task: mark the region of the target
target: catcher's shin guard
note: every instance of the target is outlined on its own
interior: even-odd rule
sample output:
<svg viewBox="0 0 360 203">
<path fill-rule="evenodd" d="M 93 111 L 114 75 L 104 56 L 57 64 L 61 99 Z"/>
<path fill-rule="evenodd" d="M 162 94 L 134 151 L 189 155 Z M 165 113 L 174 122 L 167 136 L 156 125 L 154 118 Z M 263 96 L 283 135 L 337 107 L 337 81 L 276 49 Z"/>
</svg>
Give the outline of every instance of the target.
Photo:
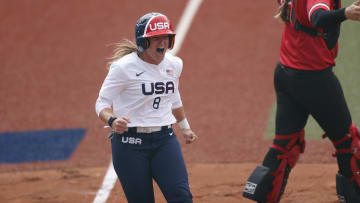
<svg viewBox="0 0 360 203">
<path fill-rule="evenodd" d="M 269 180 L 270 176 L 269 175 L 270 170 L 268 167 L 262 166 L 261 165 L 256 167 L 256 168 L 252 173 L 246 183 L 245 188 L 244 186 L 243 196 L 250 199 L 257 201 L 262 201 L 263 199 L 261 198 L 266 197 L 266 193 L 268 185 L 271 184 L 271 180 Z"/>
<path fill-rule="evenodd" d="M 359 203 L 360 201 L 360 196 L 359 192 L 355 190 L 356 186 L 355 187 L 354 182 L 352 183 L 346 178 L 342 175 L 340 174 L 336 174 L 336 189 L 337 195 L 339 199 L 339 203 Z"/>
<path fill-rule="evenodd" d="M 349 133 L 339 140 L 332 142 L 336 148 L 336 156 L 338 161 L 340 177 L 337 177 L 337 190 L 340 202 L 342 195 L 346 203 L 360 202 L 360 134 L 358 129 L 353 123 L 349 129 Z M 348 188 L 353 187 L 352 191 Z M 341 188 L 347 188 L 347 189 L 341 190 Z"/>
<path fill-rule="evenodd" d="M 305 148 L 304 130 L 299 131 L 301 132 L 287 135 L 276 135 L 272 146 L 264 159 L 263 166 L 258 166 L 251 175 L 245 187 L 243 194 L 244 197 L 257 201 L 261 203 L 275 203 L 279 202 L 281 196 L 284 191 L 290 171 L 295 165 L 298 160 L 300 153 L 303 153 Z"/>
</svg>

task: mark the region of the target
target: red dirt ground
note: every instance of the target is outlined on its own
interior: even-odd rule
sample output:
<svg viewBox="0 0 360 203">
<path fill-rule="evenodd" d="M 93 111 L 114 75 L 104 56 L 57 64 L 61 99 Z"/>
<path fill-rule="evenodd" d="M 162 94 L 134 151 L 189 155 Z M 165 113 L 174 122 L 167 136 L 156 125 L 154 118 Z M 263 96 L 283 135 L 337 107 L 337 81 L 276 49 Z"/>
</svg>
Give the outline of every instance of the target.
<svg viewBox="0 0 360 203">
<path fill-rule="evenodd" d="M 126 38 L 133 39 L 133 30 L 137 18 L 147 12 L 156 11 L 166 14 L 172 21 L 175 27 L 186 5 L 186 1 L 171 1 L 111 0 L 105 1 L 89 0 L 85 3 L 78 1 L 52 1 L 48 0 L 28 1 L 14 0 L 10 1 L 0 0 L 0 59 L 1 63 L 0 74 L 0 104 L 0 132 L 47 129 L 87 127 L 87 133 L 70 160 L 24 164 L 0 164 L 0 202 L 91 202 L 100 186 L 111 157 L 109 144 L 101 122 L 95 115 L 94 105 L 99 89 L 106 74 L 106 57 L 110 56 L 112 49 L 106 45 Z M 246 1 L 230 0 L 224 1 L 204 0 L 178 55 L 184 60 L 184 69 L 181 81 L 181 90 L 184 105 L 192 127 L 200 138 L 195 144 L 187 145 L 180 139 L 188 166 L 194 202 L 213 203 L 251 202 L 240 196 L 246 180 L 255 166 L 261 162 L 272 141 L 264 139 L 266 124 L 274 98 L 272 82 L 273 69 L 279 56 L 279 48 L 281 32 L 281 24 L 272 18 L 276 7 L 275 1 Z M 335 159 L 331 158 L 332 149 L 329 141 L 308 141 L 306 151 L 291 176 L 282 202 L 294 203 L 298 202 L 331 203 L 336 202 L 335 189 L 335 176 L 336 170 Z M 122 191 L 117 182 L 108 202 L 125 202 Z M 159 202 L 165 202 L 157 189 L 156 196 Z"/>
</svg>

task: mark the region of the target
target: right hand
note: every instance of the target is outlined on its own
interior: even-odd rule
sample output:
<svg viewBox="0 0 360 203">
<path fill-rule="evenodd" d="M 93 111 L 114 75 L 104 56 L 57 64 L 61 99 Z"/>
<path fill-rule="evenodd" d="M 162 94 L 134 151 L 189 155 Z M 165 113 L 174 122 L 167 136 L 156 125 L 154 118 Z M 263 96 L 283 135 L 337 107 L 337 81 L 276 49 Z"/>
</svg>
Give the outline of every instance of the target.
<svg viewBox="0 0 360 203">
<path fill-rule="evenodd" d="M 187 145 L 188 144 L 193 143 L 197 138 L 196 134 L 190 129 L 186 129 L 182 130 L 182 133 L 185 139 Z"/>
<path fill-rule="evenodd" d="M 352 20 L 356 21 L 360 21 L 360 0 L 355 1 L 353 4 L 352 4 L 349 6 L 345 8 L 345 14 L 346 18 Z"/>
<path fill-rule="evenodd" d="M 120 117 L 122 118 L 118 118 L 113 122 L 111 127 L 114 132 L 118 134 L 122 134 L 123 133 L 128 129 L 127 124 L 131 122 L 130 121 L 129 119 L 125 117 Z"/>
</svg>

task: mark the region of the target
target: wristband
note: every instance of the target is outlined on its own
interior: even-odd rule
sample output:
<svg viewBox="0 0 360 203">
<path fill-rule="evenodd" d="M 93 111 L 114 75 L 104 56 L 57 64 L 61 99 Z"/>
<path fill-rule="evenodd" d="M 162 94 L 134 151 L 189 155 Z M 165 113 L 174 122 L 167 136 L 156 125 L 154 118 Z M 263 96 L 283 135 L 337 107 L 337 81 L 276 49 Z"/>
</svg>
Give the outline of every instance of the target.
<svg viewBox="0 0 360 203">
<path fill-rule="evenodd" d="M 190 126 L 186 118 L 184 119 L 178 123 L 181 130 L 190 129 Z"/>
<path fill-rule="evenodd" d="M 116 121 L 117 117 L 113 117 L 111 116 L 108 121 L 108 124 L 111 129 L 112 125 L 112 124 L 114 121 L 115 119 Z"/>
</svg>

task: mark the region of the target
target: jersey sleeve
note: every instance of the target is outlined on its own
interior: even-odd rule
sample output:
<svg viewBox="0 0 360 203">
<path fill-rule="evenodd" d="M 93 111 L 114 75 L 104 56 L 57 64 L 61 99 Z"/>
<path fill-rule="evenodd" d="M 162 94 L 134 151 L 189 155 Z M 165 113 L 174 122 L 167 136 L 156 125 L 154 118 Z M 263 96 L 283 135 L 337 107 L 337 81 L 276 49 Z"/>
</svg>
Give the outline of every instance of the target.
<svg viewBox="0 0 360 203">
<path fill-rule="evenodd" d="M 183 66 L 183 62 L 181 58 L 177 57 L 175 57 L 175 66 L 177 78 L 180 78 L 182 72 Z"/>
<path fill-rule="evenodd" d="M 111 107 L 112 106 L 112 102 L 119 94 L 126 87 L 128 79 L 123 67 L 117 64 L 112 64 L 110 67 L 108 74 L 105 79 L 100 90 L 98 98 L 96 102 L 96 111 L 98 116 L 102 109 Z"/>
<path fill-rule="evenodd" d="M 311 21 L 312 23 L 312 16 L 315 11 L 319 9 L 321 9 L 329 11 L 331 10 L 330 4 L 330 0 L 308 0 L 307 3 L 306 7 L 307 9 L 307 15 L 310 23 Z"/>
<path fill-rule="evenodd" d="M 320 9 L 316 10 L 313 14 L 311 18 L 311 22 L 315 27 L 324 28 L 328 30 L 329 30 L 333 27 L 341 23 L 346 20 L 345 13 L 345 8 L 341 8 L 343 9 L 340 9 L 329 11 L 324 10 Z"/>
<path fill-rule="evenodd" d="M 183 105 L 182 102 L 179 90 L 179 80 L 182 72 L 183 66 L 183 62 L 181 58 L 177 57 L 175 57 L 174 64 L 175 68 L 176 80 L 176 89 L 174 98 L 174 102 L 172 104 L 172 109 L 175 109 L 181 107 Z"/>
<path fill-rule="evenodd" d="M 179 108 L 183 106 L 181 98 L 180 93 L 179 91 L 176 91 L 175 96 L 175 100 L 172 104 L 172 109 L 174 109 Z"/>
<path fill-rule="evenodd" d="M 95 108 L 95 110 L 97 115 L 99 116 L 101 111 L 106 108 L 111 108 L 112 106 L 113 101 L 102 97 L 100 95 L 96 101 Z"/>
</svg>

